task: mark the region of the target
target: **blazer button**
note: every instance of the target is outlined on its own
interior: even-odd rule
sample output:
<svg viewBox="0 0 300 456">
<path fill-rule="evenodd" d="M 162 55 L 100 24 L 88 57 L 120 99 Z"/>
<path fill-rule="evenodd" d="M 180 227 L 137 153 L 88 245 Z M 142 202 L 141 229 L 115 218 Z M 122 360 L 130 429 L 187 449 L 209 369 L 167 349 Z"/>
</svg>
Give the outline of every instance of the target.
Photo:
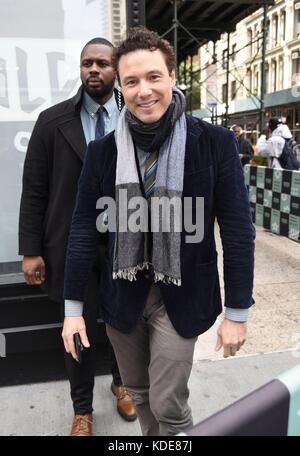
<svg viewBox="0 0 300 456">
<path fill-rule="evenodd" d="M 145 273 L 145 278 L 147 279 L 151 278 L 150 277 L 149 273 Z"/>
</svg>

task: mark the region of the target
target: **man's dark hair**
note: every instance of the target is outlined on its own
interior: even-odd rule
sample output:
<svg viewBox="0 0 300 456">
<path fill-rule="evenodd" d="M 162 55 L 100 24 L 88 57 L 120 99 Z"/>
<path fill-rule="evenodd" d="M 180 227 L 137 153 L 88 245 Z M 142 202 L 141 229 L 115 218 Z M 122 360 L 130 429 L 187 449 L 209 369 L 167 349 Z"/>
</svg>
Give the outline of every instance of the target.
<svg viewBox="0 0 300 456">
<path fill-rule="evenodd" d="M 81 52 L 81 56 L 84 50 L 88 45 L 99 44 L 104 45 L 109 47 L 114 48 L 113 44 L 111 42 L 104 38 L 100 37 L 95 37 L 87 42 L 84 46 Z"/>
<path fill-rule="evenodd" d="M 282 123 L 281 119 L 277 117 L 273 117 L 271 118 L 270 118 L 268 123 L 269 127 L 269 128 L 271 131 L 271 132 L 275 130 L 276 129 L 278 125 Z"/>
<path fill-rule="evenodd" d="M 175 57 L 174 50 L 170 43 L 166 40 L 162 38 L 155 32 L 149 30 L 143 26 L 139 26 L 137 27 L 133 27 L 128 30 L 126 35 L 126 39 L 121 42 L 115 50 L 113 56 L 113 66 L 118 75 L 119 62 L 121 57 L 126 54 L 132 52 L 139 50 L 147 50 L 151 51 L 160 50 L 164 56 L 167 67 L 170 73 L 175 67 Z"/>
</svg>

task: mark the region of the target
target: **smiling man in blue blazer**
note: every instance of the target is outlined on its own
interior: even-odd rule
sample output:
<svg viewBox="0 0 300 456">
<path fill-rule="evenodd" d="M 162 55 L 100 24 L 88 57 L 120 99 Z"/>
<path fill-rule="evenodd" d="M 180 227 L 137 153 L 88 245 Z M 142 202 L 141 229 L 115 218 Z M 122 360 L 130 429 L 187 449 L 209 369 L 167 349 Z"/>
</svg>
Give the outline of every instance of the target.
<svg viewBox="0 0 300 456">
<path fill-rule="evenodd" d="M 79 183 L 76 205 L 70 232 L 65 275 L 65 307 L 67 316 L 64 323 L 63 336 L 66 349 L 76 358 L 73 341 L 73 333 L 79 331 L 84 348 L 89 346 L 82 314 L 82 302 L 97 243 L 104 242 L 106 247 L 105 264 L 101 278 L 101 304 L 108 335 L 114 348 L 124 383 L 132 391 L 143 435 L 173 435 L 192 426 L 192 416 L 188 401 L 189 391 L 187 385 L 192 366 L 194 347 L 197 337 L 211 327 L 222 310 L 214 233 L 215 218 L 219 223 L 224 255 L 225 317 L 218 329 L 216 349 L 223 347 L 225 357 L 235 355 L 245 341 L 247 313 L 252 303 L 255 234 L 251 218 L 247 193 L 234 135 L 224 128 L 210 125 L 185 113 L 185 101 L 181 92 L 175 88 L 175 61 L 172 46 L 155 33 L 141 27 L 130 29 L 127 37 L 114 52 L 114 63 L 126 105 L 121 113 L 116 131 L 101 139 L 90 144 Z M 161 211 L 158 216 L 159 230 L 152 230 L 154 202 L 160 199 L 183 202 L 179 214 L 190 215 L 196 222 L 199 198 L 203 198 L 201 225 L 202 235 L 195 244 L 192 240 L 184 222 L 182 230 L 176 229 L 175 208 L 169 219 L 170 231 L 163 231 Z M 105 220 L 109 231 L 103 236 L 99 217 L 104 199 L 115 201 L 115 211 L 105 211 L 110 219 L 115 212 L 114 220 Z M 122 229 L 125 220 L 129 229 L 134 216 L 144 223 L 144 230 Z M 135 201 L 140 203 L 140 217 L 132 210 Z M 124 192 L 127 198 L 124 205 Z"/>
</svg>

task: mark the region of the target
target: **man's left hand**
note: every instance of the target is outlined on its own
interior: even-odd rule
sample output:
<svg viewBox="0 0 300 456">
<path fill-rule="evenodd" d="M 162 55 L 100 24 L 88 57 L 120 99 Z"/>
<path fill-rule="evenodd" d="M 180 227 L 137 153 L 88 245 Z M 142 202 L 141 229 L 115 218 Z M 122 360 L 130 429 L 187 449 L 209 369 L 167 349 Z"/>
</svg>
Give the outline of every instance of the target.
<svg viewBox="0 0 300 456">
<path fill-rule="evenodd" d="M 217 351 L 219 351 L 223 345 L 224 352 L 223 356 L 225 357 L 234 356 L 236 353 L 246 341 L 247 327 L 246 322 L 236 322 L 225 318 L 219 327 L 217 333 L 218 337 L 215 349 Z"/>
</svg>

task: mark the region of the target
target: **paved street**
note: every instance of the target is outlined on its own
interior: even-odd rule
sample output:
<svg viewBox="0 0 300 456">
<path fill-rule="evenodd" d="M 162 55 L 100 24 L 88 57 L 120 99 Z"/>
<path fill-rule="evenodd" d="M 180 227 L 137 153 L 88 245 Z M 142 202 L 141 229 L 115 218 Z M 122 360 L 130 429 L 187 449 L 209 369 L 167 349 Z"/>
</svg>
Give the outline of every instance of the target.
<svg viewBox="0 0 300 456">
<path fill-rule="evenodd" d="M 190 381 L 190 402 L 193 412 L 195 423 L 207 417 L 265 383 L 300 362 L 300 309 L 299 305 L 300 287 L 300 244 L 285 238 L 268 233 L 263 229 L 257 227 L 255 282 L 254 298 L 257 304 L 251 309 L 248 327 L 248 340 L 238 356 L 230 359 L 224 359 L 221 353 L 214 353 L 217 324 L 209 331 L 198 339 L 193 369 Z M 68 435 L 72 414 L 68 382 L 64 381 L 50 382 L 0 388 L 0 435 Z M 111 376 L 96 377 L 95 395 L 95 422 L 94 431 L 95 435 L 141 435 L 138 423 L 126 423 L 117 415 L 110 389 Z M 219 256 L 220 268 L 222 264 L 221 256 Z"/>
<path fill-rule="evenodd" d="M 300 291 L 300 244 L 287 238 L 270 233 L 260 227 L 256 227 L 257 233 L 255 259 L 254 299 L 256 303 L 251 309 L 249 314 L 248 335 L 247 343 L 240 351 L 241 355 L 247 355 L 281 351 L 291 349 L 298 342 L 300 346 L 300 307 L 299 303 Z M 215 335 L 218 322 L 204 335 L 199 337 L 195 354 L 195 360 L 210 359 L 221 359 L 223 354 L 214 352 Z M 222 258 L 219 253 L 219 270 L 222 270 Z M 221 252 L 220 239 L 218 245 L 218 251 Z"/>
</svg>

